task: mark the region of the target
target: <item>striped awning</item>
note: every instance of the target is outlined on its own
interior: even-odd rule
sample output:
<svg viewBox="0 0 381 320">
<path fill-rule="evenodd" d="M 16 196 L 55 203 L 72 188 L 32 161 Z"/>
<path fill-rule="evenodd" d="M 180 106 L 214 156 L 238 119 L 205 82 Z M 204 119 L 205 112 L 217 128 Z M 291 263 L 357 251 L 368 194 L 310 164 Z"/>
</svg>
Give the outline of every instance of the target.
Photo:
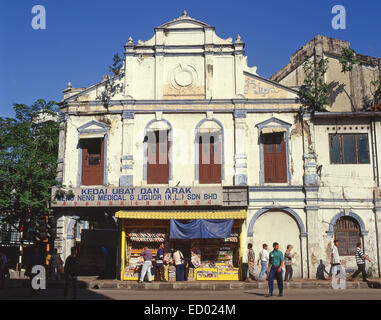
<svg viewBox="0 0 381 320">
<path fill-rule="evenodd" d="M 123 219 L 145 219 L 156 220 L 185 219 L 183 220 L 192 219 L 246 219 L 246 212 L 245 208 L 240 210 L 216 210 L 205 211 L 207 210 L 199 211 L 136 211 L 120 211 L 116 212 L 115 217 Z"/>
</svg>

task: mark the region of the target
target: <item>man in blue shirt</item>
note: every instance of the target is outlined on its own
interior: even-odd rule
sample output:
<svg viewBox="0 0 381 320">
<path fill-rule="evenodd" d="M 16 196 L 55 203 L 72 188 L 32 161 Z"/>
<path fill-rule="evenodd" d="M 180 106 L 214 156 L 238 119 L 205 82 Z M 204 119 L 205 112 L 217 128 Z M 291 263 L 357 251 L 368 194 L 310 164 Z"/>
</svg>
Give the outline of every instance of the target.
<svg viewBox="0 0 381 320">
<path fill-rule="evenodd" d="M 155 280 L 160 281 L 165 281 L 164 274 L 164 260 L 163 262 L 164 256 L 164 243 L 161 243 L 159 249 L 157 250 L 155 268 Z"/>
<path fill-rule="evenodd" d="M 269 261 L 267 273 L 268 274 L 268 278 L 269 294 L 265 297 L 269 297 L 273 296 L 273 286 L 274 278 L 276 278 L 279 291 L 279 297 L 283 296 L 283 288 L 282 269 L 284 260 L 284 256 L 283 255 L 279 250 L 279 245 L 276 241 L 273 244 L 273 249 L 274 249 L 269 255 Z"/>
</svg>

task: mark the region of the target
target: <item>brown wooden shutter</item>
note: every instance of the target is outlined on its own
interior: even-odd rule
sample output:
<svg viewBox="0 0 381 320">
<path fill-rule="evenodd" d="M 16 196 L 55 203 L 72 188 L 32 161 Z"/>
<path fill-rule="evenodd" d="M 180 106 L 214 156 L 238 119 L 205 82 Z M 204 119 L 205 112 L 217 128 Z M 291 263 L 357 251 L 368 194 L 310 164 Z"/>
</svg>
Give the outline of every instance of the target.
<svg viewBox="0 0 381 320">
<path fill-rule="evenodd" d="M 147 150 L 147 184 L 168 184 L 169 180 L 169 148 L 168 131 L 156 131 L 148 133 Z"/>
<path fill-rule="evenodd" d="M 104 138 L 94 138 L 92 139 L 81 139 L 80 143 L 82 150 L 82 185 L 102 185 L 104 177 Z"/>
<path fill-rule="evenodd" d="M 204 134 L 199 136 L 199 184 L 217 183 L 221 183 L 222 154 L 221 134 L 214 135 L 210 134 Z"/>
<path fill-rule="evenodd" d="M 286 145 L 284 139 L 284 134 L 275 133 L 277 134 L 263 134 L 261 138 L 263 143 L 264 165 L 264 179 L 266 183 L 282 183 L 287 182 L 287 174 L 286 151 Z"/>
</svg>

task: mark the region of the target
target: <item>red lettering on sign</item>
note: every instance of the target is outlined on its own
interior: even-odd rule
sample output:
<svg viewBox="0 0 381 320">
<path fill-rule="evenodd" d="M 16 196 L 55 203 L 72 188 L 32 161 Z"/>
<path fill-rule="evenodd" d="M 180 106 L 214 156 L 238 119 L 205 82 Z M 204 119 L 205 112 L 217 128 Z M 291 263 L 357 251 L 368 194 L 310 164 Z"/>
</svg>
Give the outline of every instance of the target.
<svg viewBox="0 0 381 320">
<path fill-rule="evenodd" d="M 156 204 L 161 205 L 161 201 L 157 201 L 159 202 Z"/>
<path fill-rule="evenodd" d="M 74 205 L 77 206 L 77 202 L 74 202 Z"/>
<path fill-rule="evenodd" d="M 124 201 L 122 201 L 121 200 L 120 205 L 124 205 Z"/>
<path fill-rule="evenodd" d="M 110 201 L 109 204 L 110 206 L 114 203 Z"/>
<path fill-rule="evenodd" d="M 66 202 L 63 202 L 63 205 L 66 206 Z"/>
<path fill-rule="evenodd" d="M 87 207 L 89 204 L 89 202 L 84 203 L 86 204 Z"/>
<path fill-rule="evenodd" d="M 208 200 L 208 204 L 211 204 L 211 200 Z"/>
<path fill-rule="evenodd" d="M 175 199 L 174 201 L 173 199 L 172 204 L 175 205 L 176 203 Z"/>
<path fill-rule="evenodd" d="M 200 203 L 199 199 L 198 201 L 197 199 L 196 204 L 199 205 Z"/>
<path fill-rule="evenodd" d="M 136 201 L 135 203 L 136 207 L 138 205 L 138 201 Z"/>
<path fill-rule="evenodd" d="M 101 205 L 101 202 L 98 201 L 97 204 L 98 206 Z"/>
<path fill-rule="evenodd" d="M 188 201 L 186 199 L 184 202 L 185 205 L 188 205 Z"/>
<path fill-rule="evenodd" d="M 146 201 L 146 205 L 149 205 L 150 203 L 150 201 Z"/>
</svg>

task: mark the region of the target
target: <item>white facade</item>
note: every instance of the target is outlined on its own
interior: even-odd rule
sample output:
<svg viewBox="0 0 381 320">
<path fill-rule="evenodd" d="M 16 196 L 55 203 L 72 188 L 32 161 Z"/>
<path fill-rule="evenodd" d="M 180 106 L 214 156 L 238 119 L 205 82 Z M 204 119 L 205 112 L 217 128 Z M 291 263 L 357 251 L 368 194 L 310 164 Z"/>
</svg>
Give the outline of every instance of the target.
<svg viewBox="0 0 381 320">
<path fill-rule="evenodd" d="M 377 147 L 374 137 L 381 133 L 379 114 L 373 117 L 347 118 L 338 114 L 333 118 L 304 116 L 303 126 L 296 116 L 300 107 L 297 90 L 258 76 L 255 67 L 249 67 L 244 52 L 244 44 L 238 35 L 235 40 L 218 38 L 213 27 L 193 19 L 184 13 L 181 17 L 156 28 L 154 36 L 150 40 L 134 43 L 131 37 L 125 45 L 124 77 L 120 79 L 122 90 L 113 97 L 109 107 L 105 108 L 96 96 L 104 89 L 102 83 L 85 88 L 76 89 L 69 86 L 64 92 L 64 99 L 61 103 L 62 118 L 57 179 L 70 188 L 81 187 L 81 151 L 78 145 L 80 137 L 104 136 L 105 146 L 104 186 L 147 186 L 147 176 L 144 141 L 147 130 L 154 128 L 169 128 L 170 152 L 169 186 L 199 186 L 197 161 L 198 146 L 195 140 L 198 130 L 221 129 L 223 146 L 221 186 L 247 186 L 249 190 L 249 204 L 247 208 L 247 218 L 243 225 L 243 258 L 245 262 L 247 242 L 252 242 L 256 253 L 260 251 L 262 243 L 279 241 L 282 252 L 291 243 L 298 254 L 295 259 L 294 271 L 295 277 L 314 278 L 321 258 L 328 269 L 335 221 L 341 215 L 350 215 L 358 221 L 365 250 L 372 260 L 373 275 L 379 276 L 380 224 L 378 186 L 378 162 L 372 146 Z M 333 130 L 368 133 L 370 158 L 370 164 L 338 165 L 329 163 L 329 133 Z M 266 183 L 264 177 L 263 146 L 259 140 L 264 129 L 284 132 L 286 152 L 286 181 L 281 183 Z M 354 256 L 345 256 L 342 261 L 345 267 L 355 267 Z M 75 214 L 68 209 L 67 215 Z"/>
</svg>

